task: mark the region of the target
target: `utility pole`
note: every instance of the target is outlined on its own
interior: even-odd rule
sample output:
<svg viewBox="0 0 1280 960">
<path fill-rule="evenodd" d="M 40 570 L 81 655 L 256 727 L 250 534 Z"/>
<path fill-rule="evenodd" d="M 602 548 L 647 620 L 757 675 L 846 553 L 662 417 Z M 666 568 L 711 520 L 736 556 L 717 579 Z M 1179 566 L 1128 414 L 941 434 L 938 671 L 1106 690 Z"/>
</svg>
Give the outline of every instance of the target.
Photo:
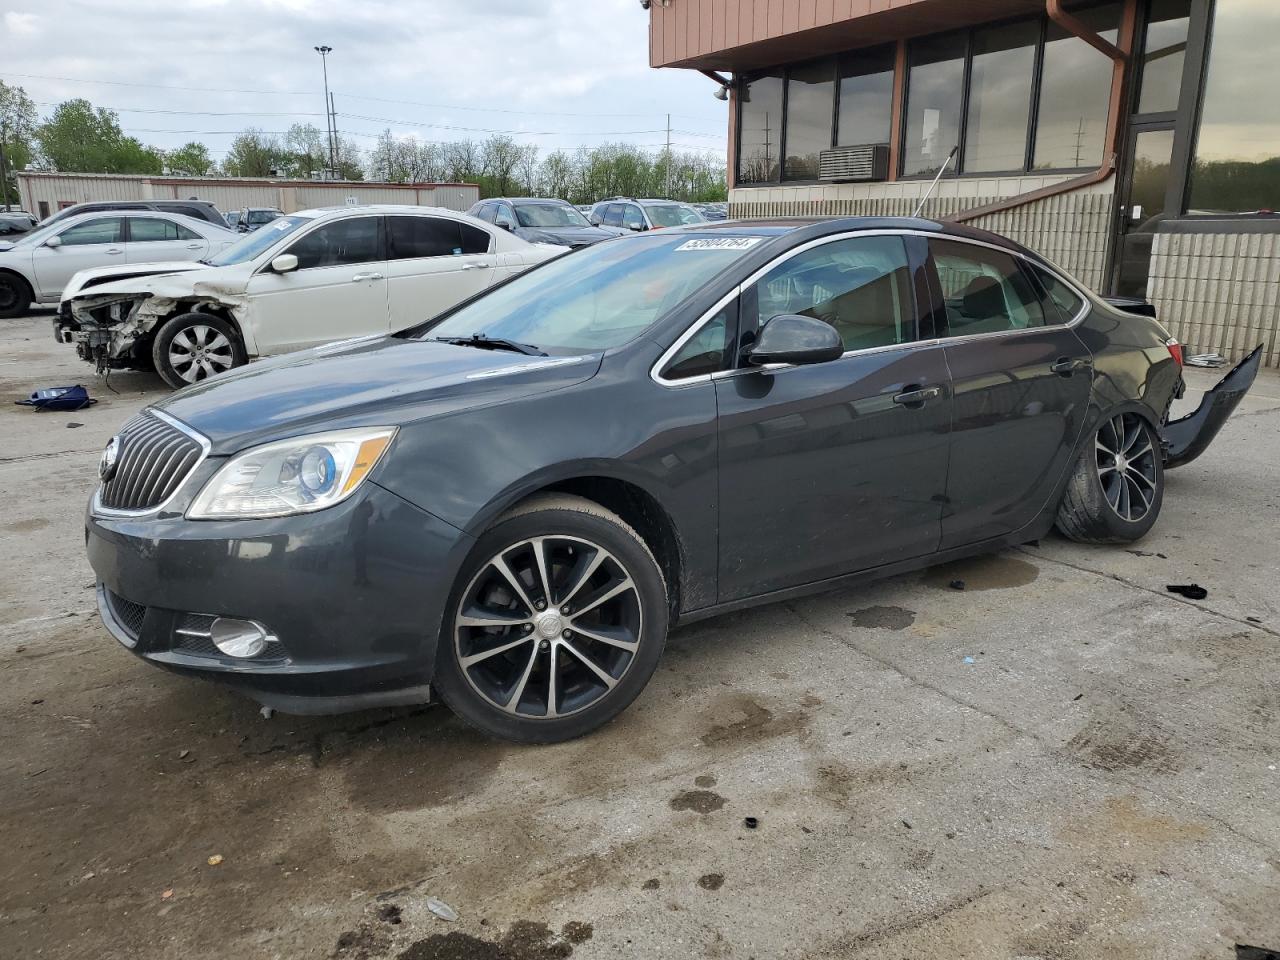
<svg viewBox="0 0 1280 960">
<path fill-rule="evenodd" d="M 327 55 L 334 49 L 328 45 L 314 46 L 314 50 L 321 55 L 323 74 L 324 78 L 326 129 L 328 140 L 329 166 L 329 179 L 335 178 L 336 158 L 331 111 L 331 99 L 328 88 L 327 77 Z"/>
<path fill-rule="evenodd" d="M 7 169 L 5 155 L 5 145 L 7 141 L 7 124 L 0 121 L 0 202 L 7 213 L 11 209 L 8 200 L 8 190 Z"/>
<path fill-rule="evenodd" d="M 666 188 L 665 195 L 667 199 L 672 199 L 672 175 L 671 132 L 671 116 L 668 112 L 666 116 L 666 151 L 665 155 L 666 177 Z"/>
<path fill-rule="evenodd" d="M 332 155 L 332 163 L 335 179 L 338 178 L 339 169 L 338 164 L 339 159 L 338 154 L 339 140 L 336 117 L 336 110 L 334 107 L 333 95 L 330 91 L 328 95 L 329 99 L 329 113 L 331 125 L 333 150 Z"/>
</svg>

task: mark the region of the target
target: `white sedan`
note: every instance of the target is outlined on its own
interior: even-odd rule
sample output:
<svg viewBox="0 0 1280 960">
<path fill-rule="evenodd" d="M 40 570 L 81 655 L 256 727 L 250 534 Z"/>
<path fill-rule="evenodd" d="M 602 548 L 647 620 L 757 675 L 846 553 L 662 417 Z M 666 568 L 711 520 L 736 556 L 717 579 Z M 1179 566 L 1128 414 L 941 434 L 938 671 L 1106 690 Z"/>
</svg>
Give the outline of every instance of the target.
<svg viewBox="0 0 1280 960">
<path fill-rule="evenodd" d="M 32 303 L 57 303 L 73 275 L 88 268 L 114 267 L 159 261 L 196 261 L 210 257 L 234 243 L 239 235 L 208 222 L 182 215 L 148 210 L 90 212 L 70 217 L 27 233 L 13 243 L 0 244 L 0 318 L 23 315 Z"/>
<path fill-rule="evenodd" d="M 70 297 L 55 325 L 58 339 L 75 344 L 80 357 L 100 369 L 153 367 L 168 384 L 179 388 L 261 357 L 314 347 L 337 340 L 399 331 L 428 319 L 512 275 L 567 251 L 565 247 L 529 243 L 476 218 L 441 208 L 379 205 L 311 210 L 285 215 L 249 234 L 199 268 L 184 272 L 132 278 L 91 286 Z"/>
</svg>

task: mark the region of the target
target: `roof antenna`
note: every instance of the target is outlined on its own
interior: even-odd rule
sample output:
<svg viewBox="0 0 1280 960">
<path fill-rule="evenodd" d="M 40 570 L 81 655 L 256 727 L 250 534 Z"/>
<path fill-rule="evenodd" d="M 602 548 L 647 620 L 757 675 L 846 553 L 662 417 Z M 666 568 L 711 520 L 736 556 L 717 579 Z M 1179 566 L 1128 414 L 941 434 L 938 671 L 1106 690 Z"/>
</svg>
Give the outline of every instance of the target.
<svg viewBox="0 0 1280 960">
<path fill-rule="evenodd" d="M 957 144 L 949 154 L 932 183 L 913 214 L 913 218 L 919 218 L 926 204 L 931 197 L 938 184 L 952 161 L 958 153 L 959 148 Z"/>
</svg>

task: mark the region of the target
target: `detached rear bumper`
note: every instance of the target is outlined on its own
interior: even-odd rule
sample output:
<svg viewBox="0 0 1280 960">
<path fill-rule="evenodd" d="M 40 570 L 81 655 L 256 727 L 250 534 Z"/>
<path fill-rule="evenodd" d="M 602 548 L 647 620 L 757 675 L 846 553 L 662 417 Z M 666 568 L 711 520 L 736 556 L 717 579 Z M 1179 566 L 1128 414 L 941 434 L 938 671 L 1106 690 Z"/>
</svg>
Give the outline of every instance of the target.
<svg viewBox="0 0 1280 960">
<path fill-rule="evenodd" d="M 1171 469 L 1187 464 L 1198 458 L 1209 446 L 1227 420 L 1254 383 L 1260 366 L 1262 345 L 1259 345 L 1212 389 L 1205 394 L 1196 410 L 1185 416 L 1167 423 L 1162 430 L 1165 469 Z"/>
</svg>

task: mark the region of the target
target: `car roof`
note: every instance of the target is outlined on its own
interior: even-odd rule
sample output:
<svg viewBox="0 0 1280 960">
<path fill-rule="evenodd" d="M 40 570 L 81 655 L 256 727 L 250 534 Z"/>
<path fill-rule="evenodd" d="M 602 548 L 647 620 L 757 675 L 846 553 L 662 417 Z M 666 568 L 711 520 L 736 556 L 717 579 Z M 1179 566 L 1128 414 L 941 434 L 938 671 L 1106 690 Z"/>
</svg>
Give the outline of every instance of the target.
<svg viewBox="0 0 1280 960">
<path fill-rule="evenodd" d="M 168 210 L 158 210 L 147 207 L 140 208 L 130 207 L 119 209 L 93 210 L 62 217 L 53 225 L 65 227 L 95 219 L 115 217 L 125 217 L 141 219 L 170 219 L 182 222 L 217 228 L 218 225 L 204 219 L 194 217 Z"/>
<path fill-rule="evenodd" d="M 475 218 L 469 216 L 466 212 L 435 206 L 400 204 L 366 204 L 364 205 L 346 205 L 315 208 L 297 211 L 285 216 L 297 216 L 313 218 L 340 212 L 366 214 L 424 214 L 448 216 L 474 222 Z M 254 208 L 258 209 L 275 209 L 273 208 Z"/>
<path fill-rule="evenodd" d="M 976 240 L 1022 253 L 1030 252 L 1017 242 L 998 234 L 961 224 L 909 217 L 815 217 L 776 219 L 749 219 L 714 221 L 666 228 L 691 233 L 707 233 L 712 235 L 730 233 L 745 236 L 777 237 L 803 231 L 813 238 L 834 233 L 873 230 L 908 230 L 936 234 L 942 237 Z"/>
</svg>

